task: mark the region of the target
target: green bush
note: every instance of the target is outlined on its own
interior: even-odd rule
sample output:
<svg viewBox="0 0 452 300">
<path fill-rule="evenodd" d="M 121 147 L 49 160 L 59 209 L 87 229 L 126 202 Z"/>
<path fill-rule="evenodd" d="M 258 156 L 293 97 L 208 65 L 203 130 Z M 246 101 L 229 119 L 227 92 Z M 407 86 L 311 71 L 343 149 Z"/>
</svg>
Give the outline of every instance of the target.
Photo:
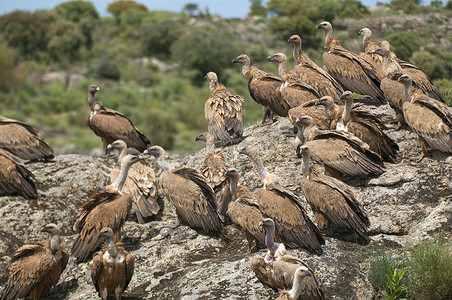
<svg viewBox="0 0 452 300">
<path fill-rule="evenodd" d="M 158 20 L 146 23 L 140 28 L 139 38 L 141 42 L 144 55 L 156 56 L 164 58 L 169 58 L 171 54 L 170 49 L 173 44 L 178 40 L 183 33 L 185 22 L 183 19 L 179 18 L 175 19 Z"/>
<path fill-rule="evenodd" d="M 439 57 L 434 55 L 427 51 L 416 51 L 412 56 L 410 61 L 429 76 L 432 80 L 442 78 L 446 72 L 444 64 Z"/>
<path fill-rule="evenodd" d="M 452 81 L 445 79 L 438 79 L 440 80 L 435 80 L 434 83 L 438 90 L 443 94 L 445 98 L 445 102 L 448 106 L 452 106 Z"/>
<path fill-rule="evenodd" d="M 406 268 L 401 269 L 395 268 L 391 268 L 390 273 L 391 274 L 386 274 L 386 285 L 388 289 L 388 291 L 383 291 L 383 295 L 389 300 L 406 300 L 406 298 L 402 298 L 406 293 L 407 287 L 406 289 L 406 285 L 402 283 L 402 280 L 404 275 L 406 271 Z"/>
<path fill-rule="evenodd" d="M 100 60 L 96 71 L 97 75 L 101 78 L 109 79 L 118 80 L 120 79 L 121 73 L 119 68 L 117 64 L 113 61 L 104 56 Z"/>
<path fill-rule="evenodd" d="M 369 279 L 372 285 L 376 291 L 385 291 L 387 288 L 387 276 L 391 276 L 391 270 L 396 269 L 404 269 L 404 260 L 383 252 L 377 252 L 372 255 L 369 260 L 370 267 L 369 272 Z"/>
<path fill-rule="evenodd" d="M 86 18 L 91 18 L 98 19 L 99 17 L 98 13 L 94 6 L 91 2 L 87 1 L 69 1 L 64 3 L 57 5 L 54 9 L 58 15 L 64 18 L 73 22 L 78 22 Z"/>
<path fill-rule="evenodd" d="M 412 55 L 420 46 L 420 42 L 418 38 L 416 33 L 412 32 L 402 31 L 399 32 L 389 31 L 386 36 L 385 39 L 389 42 L 391 46 L 391 50 L 400 58 L 404 60 L 409 60 Z"/>
</svg>

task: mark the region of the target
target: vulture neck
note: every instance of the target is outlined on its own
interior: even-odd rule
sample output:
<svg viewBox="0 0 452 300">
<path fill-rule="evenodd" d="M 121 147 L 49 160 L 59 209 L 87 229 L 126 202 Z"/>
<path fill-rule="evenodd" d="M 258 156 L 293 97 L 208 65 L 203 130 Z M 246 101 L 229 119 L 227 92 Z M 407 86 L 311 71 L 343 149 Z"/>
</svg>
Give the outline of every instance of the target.
<svg viewBox="0 0 452 300">
<path fill-rule="evenodd" d="M 307 153 L 303 153 L 302 156 L 302 170 L 303 176 L 307 179 L 309 179 L 310 171 L 311 167 L 309 154 Z"/>
<path fill-rule="evenodd" d="M 216 79 L 214 79 L 210 81 L 209 86 L 211 92 L 216 88 L 219 86 L 218 80 Z"/>
<path fill-rule="evenodd" d="M 312 124 L 308 125 L 306 125 L 303 129 L 303 137 L 305 142 L 311 141 L 312 140 L 318 135 L 321 133 L 320 129 Z"/>
<path fill-rule="evenodd" d="M 117 256 L 118 252 L 118 250 L 116 246 L 113 241 L 113 238 L 110 236 L 108 236 L 105 241 L 106 245 L 107 252 L 108 252 L 111 257 L 115 258 Z"/>
<path fill-rule="evenodd" d="M 125 148 L 121 148 L 122 149 L 119 149 L 118 161 L 120 164 L 123 159 L 127 154 L 127 149 Z"/>
<path fill-rule="evenodd" d="M 298 299 L 298 298 L 301 293 L 302 287 L 301 282 L 302 278 L 300 278 L 300 276 L 295 275 L 293 280 L 293 284 L 291 289 L 288 292 L 290 297 L 292 297 L 289 299 Z"/>
<path fill-rule="evenodd" d="M 392 78 L 393 75 L 397 73 L 401 74 L 401 68 L 399 64 L 393 60 L 390 53 L 389 52 L 381 57 L 383 58 L 382 62 L 382 69 L 385 77 L 388 78 Z"/>
<path fill-rule="evenodd" d="M 216 153 L 215 152 L 215 146 L 214 137 L 212 136 L 210 136 L 206 138 L 206 153 L 207 155 Z"/>
<path fill-rule="evenodd" d="M 280 77 L 284 78 L 286 74 L 287 63 L 288 62 L 283 60 L 279 62 L 278 63 L 278 72 Z"/>
<path fill-rule="evenodd" d="M 410 102 L 412 101 L 412 84 L 405 84 L 404 87 L 404 95 L 406 100 Z"/>
<path fill-rule="evenodd" d="M 95 102 L 94 97 L 95 94 L 90 92 L 88 94 L 88 105 L 89 105 L 91 109 L 93 109 L 94 103 Z"/>
<path fill-rule="evenodd" d="M 53 253 L 55 253 L 60 250 L 61 250 L 60 241 L 60 234 L 58 233 L 54 234 L 52 234 L 50 238 L 50 248 Z"/>
<path fill-rule="evenodd" d="M 324 36 L 325 48 L 328 48 L 330 40 L 332 40 L 333 36 L 332 38 L 332 29 L 327 29 L 329 30 L 324 31 Z"/>
<path fill-rule="evenodd" d="M 121 166 L 119 175 L 115 182 L 113 184 L 114 189 L 118 191 L 119 192 L 121 191 L 125 182 L 127 178 L 128 172 L 131 166 L 131 164 L 126 163 L 122 161 L 121 162 Z"/>
<path fill-rule="evenodd" d="M 230 180 L 230 190 L 232 195 L 237 198 L 238 186 L 239 177 L 237 176 L 232 176 Z"/>
<path fill-rule="evenodd" d="M 366 44 L 366 43 L 370 43 L 372 40 L 371 41 L 372 34 L 370 33 L 366 33 L 365 35 L 364 33 L 363 40 L 363 45 L 365 48 Z"/>
<path fill-rule="evenodd" d="M 300 60 L 300 56 L 302 55 L 301 44 L 297 44 L 299 43 L 295 44 L 294 45 L 293 54 L 294 58 L 297 63 L 301 63 Z"/>
<path fill-rule="evenodd" d="M 265 178 L 266 179 L 268 174 L 263 165 L 261 160 L 255 155 L 257 154 L 251 154 L 253 155 L 249 155 L 258 174 L 262 181 L 265 182 Z"/>
<path fill-rule="evenodd" d="M 324 112 L 326 117 L 330 120 L 331 120 L 335 119 L 336 115 L 336 108 L 334 104 L 333 102 L 333 104 L 329 104 L 325 105 L 325 109 Z"/>
<path fill-rule="evenodd" d="M 274 242 L 274 238 L 275 228 L 276 227 L 272 226 L 266 230 L 265 243 L 266 246 L 269 250 L 273 257 L 278 247 L 278 245 Z"/>
<path fill-rule="evenodd" d="M 163 159 L 161 155 L 160 157 L 157 158 L 157 163 L 161 169 L 165 171 L 169 171 L 171 168 L 170 164 Z"/>
<path fill-rule="evenodd" d="M 250 61 L 245 61 L 242 66 L 242 73 L 245 77 L 249 77 L 249 73 L 248 75 L 250 68 Z"/>
<path fill-rule="evenodd" d="M 347 101 L 345 101 L 344 110 L 342 114 L 342 119 L 344 123 L 345 126 L 350 119 L 351 108 L 353 103 L 352 99 Z"/>
</svg>

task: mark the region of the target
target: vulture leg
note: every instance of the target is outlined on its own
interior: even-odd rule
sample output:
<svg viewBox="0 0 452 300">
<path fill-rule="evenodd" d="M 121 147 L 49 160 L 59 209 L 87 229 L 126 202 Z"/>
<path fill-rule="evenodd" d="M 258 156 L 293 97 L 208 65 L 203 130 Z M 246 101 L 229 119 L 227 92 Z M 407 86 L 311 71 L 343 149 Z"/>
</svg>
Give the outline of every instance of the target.
<svg viewBox="0 0 452 300">
<path fill-rule="evenodd" d="M 264 106 L 262 106 L 262 111 L 263 109 L 264 114 L 262 122 L 262 125 L 266 125 L 274 123 L 273 114 L 270 110 L 270 109 Z"/>
<path fill-rule="evenodd" d="M 247 241 L 248 246 L 248 250 L 250 254 L 254 251 L 252 251 L 253 247 L 254 237 L 252 236 L 247 232 L 245 232 L 245 236 Z M 256 244 L 257 246 L 257 243 Z"/>
<path fill-rule="evenodd" d="M 428 156 L 428 145 L 421 136 L 418 136 L 418 137 L 422 152 L 418 160 L 417 159 L 417 163 L 420 163 L 423 159 L 424 158 Z"/>
</svg>

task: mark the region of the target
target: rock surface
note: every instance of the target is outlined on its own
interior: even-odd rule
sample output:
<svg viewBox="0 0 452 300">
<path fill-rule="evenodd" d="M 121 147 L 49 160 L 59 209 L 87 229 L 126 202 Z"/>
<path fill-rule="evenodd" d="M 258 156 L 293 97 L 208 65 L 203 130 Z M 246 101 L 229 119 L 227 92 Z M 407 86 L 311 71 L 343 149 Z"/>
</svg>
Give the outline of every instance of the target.
<svg viewBox="0 0 452 300">
<path fill-rule="evenodd" d="M 371 221 L 370 233 L 372 241 L 366 246 L 327 237 L 323 255 L 319 257 L 300 249 L 290 250 L 292 254 L 303 258 L 314 271 L 328 299 L 372 299 L 376 293 L 368 280 L 366 259 L 374 250 L 396 249 L 438 233 L 451 238 L 452 202 L 452 158 L 442 154 L 434 154 L 420 163 L 416 162 L 420 149 L 416 135 L 404 130 L 396 131 L 389 129 L 387 133 L 400 145 L 400 161 L 396 164 L 386 164 L 386 172 L 378 177 L 350 181 L 360 196 L 360 200 Z M 123 234 L 125 247 L 137 258 L 135 272 L 124 299 L 276 299 L 278 293 L 260 283 L 251 269 L 250 259 L 264 252 L 248 253 L 245 236 L 232 226 L 225 227 L 229 242 L 200 234 L 186 226 L 173 227 L 176 219 L 174 210 L 159 191 L 165 208 L 160 214 L 145 224 L 139 224 L 131 216 L 124 226 Z M 79 155 L 62 155 L 56 157 L 55 162 L 30 164 L 26 166 L 37 176 L 39 196 L 38 200 L 25 200 L 20 197 L 0 197 L 0 270 L 6 270 L 10 256 L 21 245 L 46 239 L 39 231 L 44 224 L 53 222 L 61 226 L 68 249 L 72 244 L 75 238 L 72 226 L 77 209 L 91 193 L 102 189 L 108 182 L 110 167 L 114 166 L 114 159 Z M 257 148 L 267 170 L 279 176 L 282 184 L 304 198 L 299 185 L 301 160 L 296 157 L 290 134 L 291 124 L 285 119 L 281 118 L 270 126 L 253 125 L 245 130 L 246 138 L 241 144 L 225 148 L 223 152 L 229 165 L 237 168 L 241 176 L 240 184 L 248 186 L 252 191 L 262 185 L 248 158 L 237 152 L 246 145 L 252 145 Z M 59 283 L 51 292 L 47 299 L 98 299 L 91 281 L 88 263 L 77 264 L 72 257 Z M 169 159 L 173 164 L 200 167 L 206 151 L 202 150 L 192 155 L 186 156 L 169 155 Z M 393 111 L 387 105 L 372 109 L 387 122 L 394 121 Z M 7 281 L 7 272 L 0 273 L 0 287 Z M 304 203 L 309 215 L 314 220 L 309 204 Z M 148 162 L 160 174 L 152 159 Z"/>
</svg>

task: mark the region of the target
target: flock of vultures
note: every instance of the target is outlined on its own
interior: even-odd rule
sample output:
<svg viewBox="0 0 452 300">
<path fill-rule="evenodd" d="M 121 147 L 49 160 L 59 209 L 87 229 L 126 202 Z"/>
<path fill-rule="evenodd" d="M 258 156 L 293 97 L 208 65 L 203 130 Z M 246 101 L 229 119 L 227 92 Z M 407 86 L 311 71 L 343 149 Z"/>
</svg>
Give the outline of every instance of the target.
<svg viewBox="0 0 452 300">
<path fill-rule="evenodd" d="M 78 235 L 70 250 L 77 263 L 90 261 L 92 281 L 101 298 L 119 299 L 132 278 L 135 258 L 121 246 L 121 229 L 132 210 L 142 224 L 159 211 L 156 177 L 152 168 L 140 163 L 143 159 L 154 158 L 161 169 L 159 183 L 167 199 L 175 208 L 178 220 L 203 233 L 224 238 L 224 224 L 233 223 L 245 232 L 250 252 L 264 245 L 269 249 L 263 257 L 254 257 L 251 262 L 257 277 L 265 284 L 282 291 L 278 299 L 324 299 L 324 295 L 316 280 L 314 271 L 299 258 L 289 255 L 285 247 L 300 248 L 321 256 L 324 234 L 363 244 L 369 241 L 366 231 L 370 224 L 354 190 L 342 180 L 362 176 L 377 176 L 385 171 L 384 162 L 397 163 L 400 158 L 398 145 L 384 133 L 385 125 L 375 114 L 360 103 L 353 103 L 355 93 L 368 96 L 374 105 L 389 103 L 396 115 L 399 129 L 404 127 L 417 134 L 422 151 L 419 161 L 432 150 L 452 153 L 452 110 L 443 103 L 443 97 L 424 73 L 412 64 L 397 58 L 385 40 L 378 44 L 371 39 L 372 32 L 366 27 L 357 33 L 363 36 L 363 52 L 358 55 L 342 47 L 333 34 L 330 22 L 322 22 L 317 26 L 325 35 L 324 67 L 320 68 L 302 50 L 302 40 L 296 34 L 289 39 L 297 65 L 291 70 L 286 69 L 287 58 L 282 52 L 271 55 L 266 60 L 277 63 L 279 76 L 270 75 L 251 64 L 250 57 L 243 53 L 232 61 L 241 65 L 252 99 L 262 106 L 264 114 L 261 126 L 274 122 L 274 115 L 288 117 L 294 127 L 297 155 L 302 158 L 302 190 L 315 215 L 315 222 L 308 217 L 300 197 L 280 184 L 277 176 L 266 171 L 259 157 L 259 150 L 248 146 L 241 147 L 240 153 L 249 157 L 264 186 L 254 191 L 238 185 L 239 175 L 237 170 L 226 164 L 222 152 L 216 148 L 241 143 L 243 139 L 243 97 L 231 93 L 219 82 L 215 72 L 209 72 L 205 77 L 210 83 L 211 97 L 205 102 L 205 116 L 209 130 L 195 138 L 206 142 L 206 156 L 200 169 L 185 167 L 173 168 L 165 160 L 165 150 L 159 146 L 149 147 L 150 141 L 121 113 L 108 108 L 94 98 L 99 86 L 89 86 L 88 101 L 91 111 L 87 119 L 88 126 L 102 139 L 105 154 L 117 149 L 119 170 L 112 170 L 111 183 L 102 191 L 92 194 L 78 210 L 73 228 Z M 22 298 L 39 299 L 45 296 L 58 281 L 68 262 L 69 252 L 60 245 L 60 228 L 54 224 L 48 224 L 41 230 L 50 236 L 46 242 L 22 246 L 11 256 L 8 280 L 1 295 L 0 300 Z M 19 121 L 0 117 L 0 195 L 17 194 L 25 198 L 37 198 L 35 178 L 22 161 L 52 160 L 53 152 L 34 128 Z M 134 148 L 142 153 L 136 155 L 128 154 L 128 148 Z"/>
</svg>

